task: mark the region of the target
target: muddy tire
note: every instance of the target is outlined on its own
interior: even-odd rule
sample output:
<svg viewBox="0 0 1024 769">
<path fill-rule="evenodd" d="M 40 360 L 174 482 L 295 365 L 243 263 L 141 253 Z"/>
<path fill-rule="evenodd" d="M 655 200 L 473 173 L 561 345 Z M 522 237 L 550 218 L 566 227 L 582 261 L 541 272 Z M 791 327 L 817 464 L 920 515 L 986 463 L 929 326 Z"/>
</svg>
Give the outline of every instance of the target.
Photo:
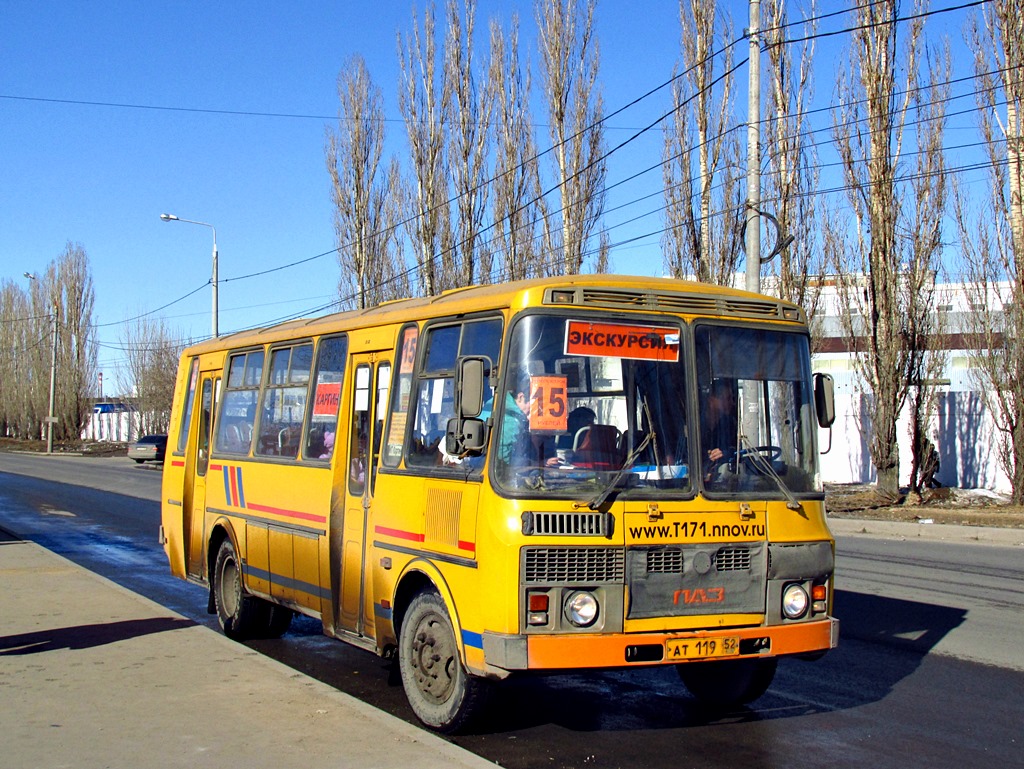
<svg viewBox="0 0 1024 769">
<path fill-rule="evenodd" d="M 691 694 L 703 704 L 718 708 L 733 707 L 750 703 L 762 696 L 772 683 L 777 666 L 777 658 L 763 659 L 749 659 L 704 663 L 690 663 L 676 666 L 679 677 Z"/>
<path fill-rule="evenodd" d="M 267 622 L 266 608 L 260 600 L 248 595 L 244 590 L 241 568 L 233 545 L 230 539 L 226 539 L 221 545 L 217 555 L 213 577 L 213 589 L 216 612 L 221 627 L 226 636 L 238 641 L 259 637 L 261 628 L 265 630 Z"/>
<path fill-rule="evenodd" d="M 399 664 L 402 681 L 408 700 L 415 714 L 427 726 L 442 733 L 452 733 L 465 730 L 485 707 L 490 687 L 485 680 L 469 675 L 460 661 L 458 646 L 452 625 L 443 601 L 435 591 L 422 591 L 413 598 L 402 622 L 399 640 Z"/>
</svg>

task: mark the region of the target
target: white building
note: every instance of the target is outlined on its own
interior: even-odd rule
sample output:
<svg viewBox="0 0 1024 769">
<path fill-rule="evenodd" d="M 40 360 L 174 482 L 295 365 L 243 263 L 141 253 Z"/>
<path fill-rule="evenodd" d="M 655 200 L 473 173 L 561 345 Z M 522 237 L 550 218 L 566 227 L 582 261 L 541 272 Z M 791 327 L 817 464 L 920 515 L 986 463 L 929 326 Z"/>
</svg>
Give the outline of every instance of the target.
<svg viewBox="0 0 1024 769">
<path fill-rule="evenodd" d="M 999 463 L 998 446 L 1003 437 L 996 429 L 980 395 L 980 383 L 972 369 L 971 351 L 964 349 L 967 314 L 976 311 L 963 284 L 944 284 L 937 287 L 936 312 L 941 314 L 944 324 L 945 370 L 938 378 L 938 395 L 936 413 L 932 415 L 929 435 L 939 454 L 940 468 L 935 477 L 942 485 L 963 488 L 981 488 L 1010 493 L 1012 484 Z M 821 457 L 822 477 L 827 482 L 874 482 L 876 477 L 868 451 L 868 426 L 863 416 L 869 393 L 863 393 L 840 324 L 836 289 L 829 287 L 823 297 L 824 317 L 821 333 L 826 351 L 815 354 L 812 365 L 815 371 L 831 374 L 835 382 L 837 419 L 831 434 L 831 449 Z M 912 457 L 909 420 L 906 407 L 899 421 L 901 483 L 908 483 Z M 828 448 L 828 430 L 820 432 L 822 451 Z"/>
</svg>

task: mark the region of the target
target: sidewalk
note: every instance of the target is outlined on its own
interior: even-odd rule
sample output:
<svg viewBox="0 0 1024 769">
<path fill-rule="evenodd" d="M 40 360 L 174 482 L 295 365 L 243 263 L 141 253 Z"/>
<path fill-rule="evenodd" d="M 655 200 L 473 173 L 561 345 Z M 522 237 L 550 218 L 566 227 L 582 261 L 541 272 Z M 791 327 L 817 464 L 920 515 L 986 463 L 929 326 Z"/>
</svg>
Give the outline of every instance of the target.
<svg viewBox="0 0 1024 769">
<path fill-rule="evenodd" d="M 0 739 L 4 769 L 38 769 L 42 767 L 114 767 L 160 769 L 167 767 L 244 767 L 248 769 L 300 767 L 397 767 L 479 769 L 493 764 L 232 641 L 29 542 L 17 540 L 0 530 Z"/>
</svg>

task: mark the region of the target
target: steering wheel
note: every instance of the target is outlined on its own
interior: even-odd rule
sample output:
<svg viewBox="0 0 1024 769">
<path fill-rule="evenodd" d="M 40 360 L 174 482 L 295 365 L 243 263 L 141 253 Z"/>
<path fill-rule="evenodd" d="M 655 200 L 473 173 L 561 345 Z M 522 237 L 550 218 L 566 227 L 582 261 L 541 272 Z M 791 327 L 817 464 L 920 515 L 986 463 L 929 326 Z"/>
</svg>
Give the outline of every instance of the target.
<svg viewBox="0 0 1024 769">
<path fill-rule="evenodd" d="M 749 447 L 741 449 L 739 453 L 740 460 L 756 455 L 760 455 L 764 457 L 770 462 L 777 460 L 782 456 L 782 448 L 774 445 L 762 445 L 764 446 Z"/>
<path fill-rule="evenodd" d="M 744 461 L 754 470 L 759 470 L 758 463 L 754 457 L 761 456 L 765 462 L 772 463 L 781 458 L 783 451 L 781 447 L 773 445 L 761 445 L 763 446 L 747 447 L 743 448 L 738 451 L 725 451 L 719 459 L 710 462 L 705 472 L 710 472 L 723 465 L 735 463 L 737 459 Z"/>
</svg>

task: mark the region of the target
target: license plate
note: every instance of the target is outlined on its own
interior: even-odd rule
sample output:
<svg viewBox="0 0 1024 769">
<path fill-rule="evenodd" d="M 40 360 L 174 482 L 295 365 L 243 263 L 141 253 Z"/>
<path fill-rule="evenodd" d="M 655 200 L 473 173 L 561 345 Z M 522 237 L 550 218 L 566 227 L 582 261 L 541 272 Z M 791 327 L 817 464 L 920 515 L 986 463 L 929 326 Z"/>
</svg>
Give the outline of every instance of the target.
<svg viewBox="0 0 1024 769">
<path fill-rule="evenodd" d="M 666 641 L 666 661 L 674 660 L 712 658 L 739 655 L 739 637 L 727 637 L 711 639 L 696 638 L 690 639 L 670 639 Z"/>
</svg>

